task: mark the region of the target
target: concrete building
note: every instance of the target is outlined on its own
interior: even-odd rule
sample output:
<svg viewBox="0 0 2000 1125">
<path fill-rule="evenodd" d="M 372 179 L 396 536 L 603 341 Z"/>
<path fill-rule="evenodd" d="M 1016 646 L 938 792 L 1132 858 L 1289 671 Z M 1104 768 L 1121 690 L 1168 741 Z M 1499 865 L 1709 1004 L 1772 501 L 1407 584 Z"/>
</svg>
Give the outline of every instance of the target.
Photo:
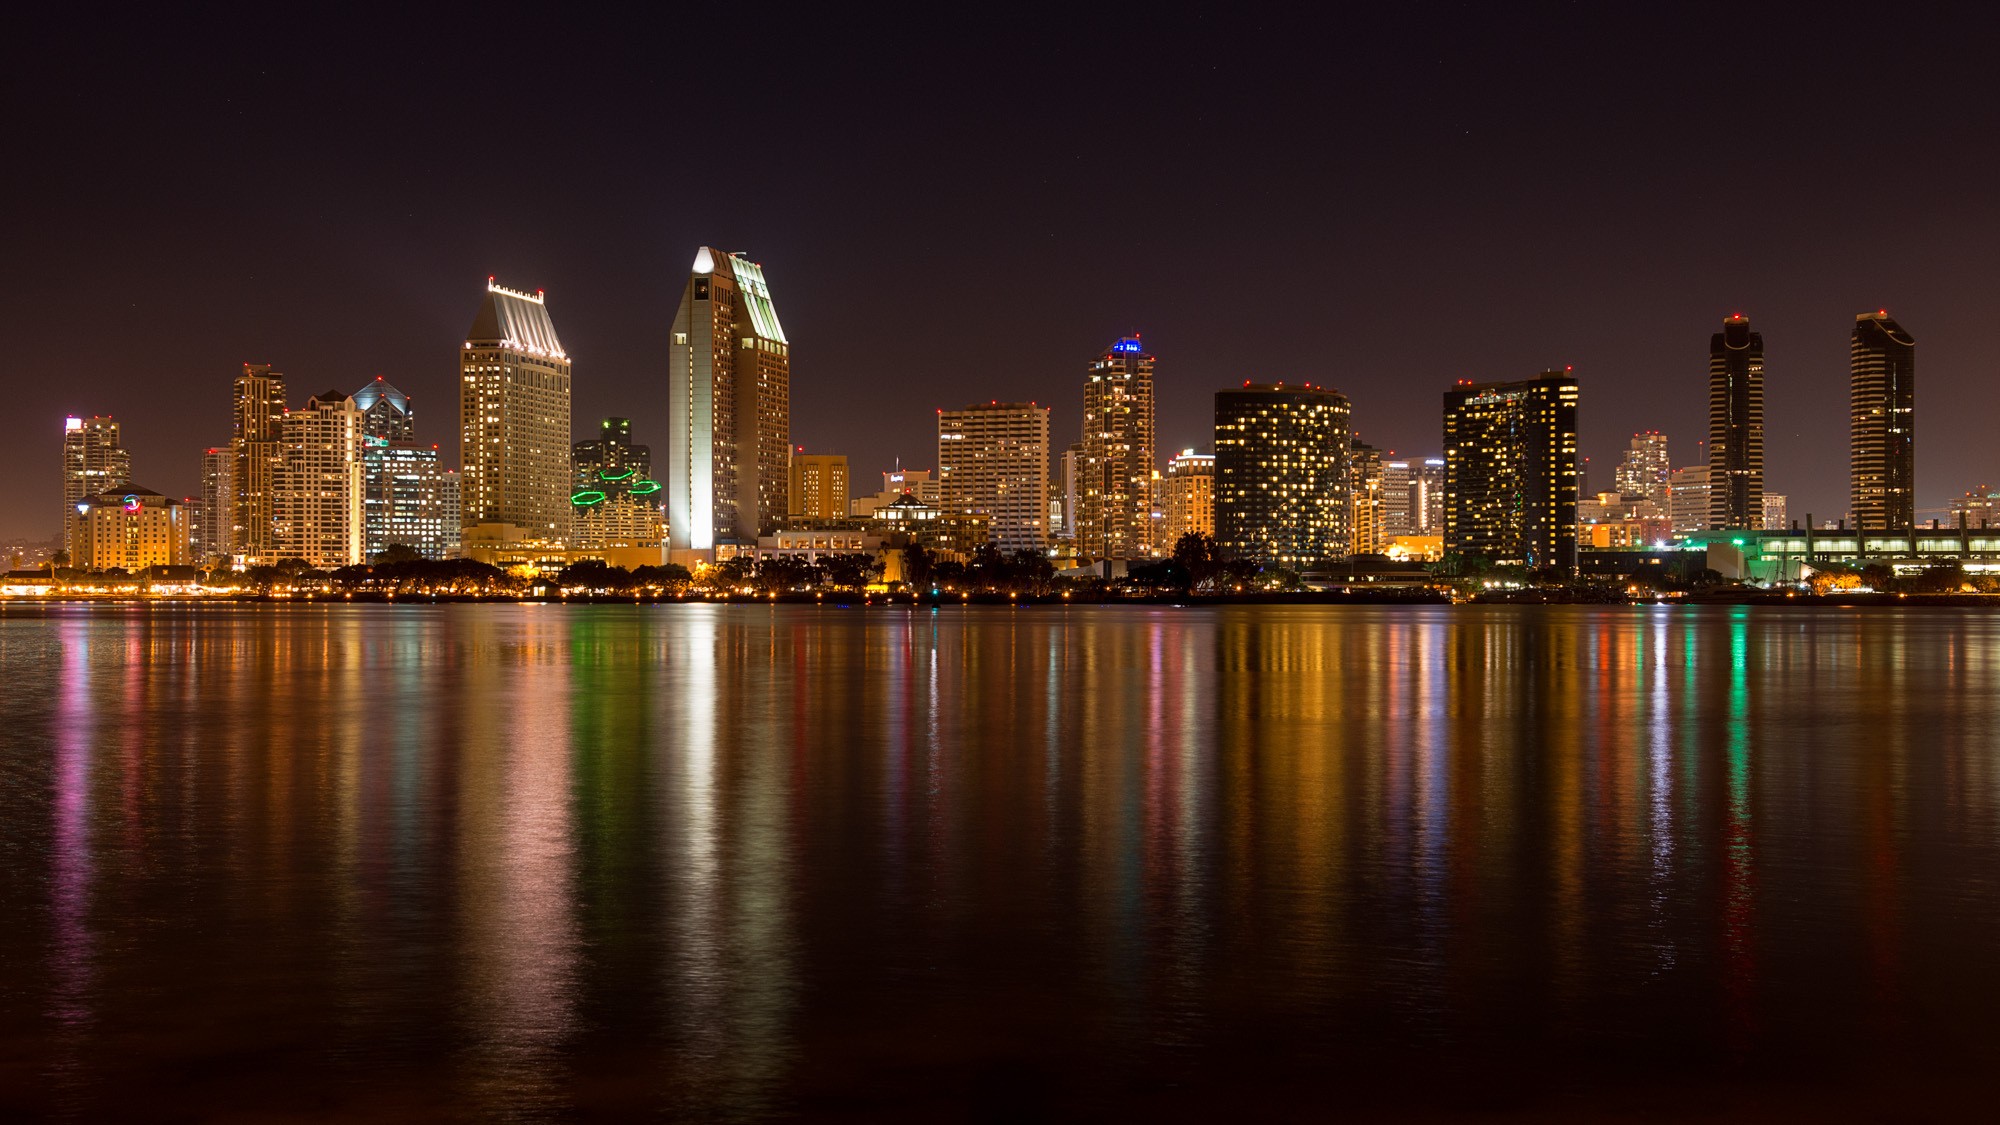
<svg viewBox="0 0 2000 1125">
<path fill-rule="evenodd" d="M 1681 534 L 1705 530 L 1713 526 L 1711 522 L 1711 465 L 1701 464 L 1675 469 L 1670 473 L 1668 514 L 1674 533 Z"/>
<path fill-rule="evenodd" d="M 352 395 L 361 417 L 364 506 L 363 560 L 372 560 L 393 545 L 408 546 L 429 560 L 448 558 L 458 532 L 455 512 L 447 511 L 445 472 L 439 447 L 417 443 L 413 403 L 408 396 L 379 376 Z"/>
<path fill-rule="evenodd" d="M 600 422 L 600 437 L 575 443 L 573 448 L 572 547 L 583 552 L 650 551 L 647 566 L 663 562 L 666 539 L 661 486 L 652 476 L 650 446 L 632 443 L 630 419 L 614 416 Z"/>
<path fill-rule="evenodd" d="M 1164 480 L 1165 504 L 1165 532 L 1161 540 L 1164 550 L 1170 553 L 1182 537 L 1189 534 L 1200 534 L 1213 538 L 1215 531 L 1215 457 L 1211 454 L 1199 454 L 1190 448 L 1170 459 Z"/>
<path fill-rule="evenodd" d="M 1765 492 L 1763 496 L 1761 527 L 1766 530 L 1786 530 L 1788 525 L 1787 496 Z"/>
<path fill-rule="evenodd" d="M 1382 554 L 1389 544 L 1385 495 L 1386 481 L 1381 451 L 1357 438 L 1351 441 L 1349 460 L 1349 517 L 1351 554 Z"/>
<path fill-rule="evenodd" d="M 1667 510 L 1670 469 L 1667 436 L 1657 431 L 1644 431 L 1633 435 L 1621 463 L 1614 472 L 1614 486 L 1621 495 L 1638 495 L 1647 497 L 1662 511 Z"/>
<path fill-rule="evenodd" d="M 1444 537 L 1447 552 L 1481 556 L 1495 563 L 1576 571 L 1577 448 L 1579 385 L 1567 370 L 1550 370 L 1530 379 L 1516 382 L 1462 383 L 1444 395 L 1445 494 Z"/>
<path fill-rule="evenodd" d="M 1156 361 L 1136 336 L 1120 339 L 1090 362 L 1084 383 L 1082 436 L 1077 467 L 1076 551 L 1081 559 L 1124 560 L 1149 557 L 1157 552 L 1151 491 L 1154 472 L 1155 399 L 1153 375 Z"/>
<path fill-rule="evenodd" d="M 460 416 L 462 524 L 499 523 L 523 527 L 537 541 L 563 542 L 569 535 L 572 362 L 555 333 L 543 294 L 500 287 L 491 278 L 461 351 Z"/>
<path fill-rule="evenodd" d="M 1034 403 L 995 402 L 938 412 L 938 470 L 941 509 L 949 516 L 984 517 L 988 522 L 991 541 L 1003 551 L 1045 550 L 1049 547 L 1048 504 L 1049 410 Z"/>
<path fill-rule="evenodd" d="M 1865 530 L 1907 530 L 1915 524 L 1914 419 L 1914 338 L 1884 311 L 1857 315 L 1850 342 L 1851 370 L 1851 507 L 1857 526 Z"/>
<path fill-rule="evenodd" d="M 205 565 L 212 560 L 227 560 L 232 552 L 234 521 L 236 509 L 234 474 L 237 457 L 231 447 L 212 447 L 204 451 L 201 463 L 201 507 L 198 533 L 191 529 L 191 538 L 200 545 L 193 561 Z"/>
<path fill-rule="evenodd" d="M 1740 314 L 1725 318 L 1722 331 L 1711 336 L 1709 379 L 1709 418 L 1708 457 L 1709 508 L 1706 525 L 1713 527 L 1751 527 L 1762 519 L 1764 460 L 1764 354 L 1761 334 L 1750 330 L 1748 319 Z"/>
<path fill-rule="evenodd" d="M 683 561 L 717 558 L 754 548 L 759 536 L 775 532 L 784 520 L 789 499 L 790 419 L 790 349 L 761 266 L 744 257 L 701 247 L 672 323 L 669 352 L 669 435 L 664 477 L 670 551 Z"/>
<path fill-rule="evenodd" d="M 301 409 L 288 412 L 282 421 L 282 456 L 274 487 L 274 531 L 271 561 L 299 557 L 315 568 L 328 569 L 367 562 L 362 414 L 353 397 L 334 390 L 309 397 Z"/>
<path fill-rule="evenodd" d="M 122 448 L 120 424 L 109 416 L 65 417 L 63 440 L 63 548 L 74 556 L 77 548 L 75 540 L 80 520 L 77 505 L 86 499 L 127 485 L 131 479 L 130 454 Z"/>
<path fill-rule="evenodd" d="M 838 454 L 806 454 L 795 451 L 789 469 L 789 491 L 788 516 L 812 519 L 835 519 L 851 514 L 850 503 L 851 489 L 847 456 Z"/>
<path fill-rule="evenodd" d="M 1340 392 L 1310 384 L 1246 384 L 1215 394 L 1215 538 L 1219 549 L 1229 556 L 1294 570 L 1348 554 L 1350 405 Z"/>
<path fill-rule="evenodd" d="M 276 524 L 275 497 L 278 476 L 284 457 L 282 427 L 286 409 L 285 377 L 270 365 L 245 363 L 233 384 L 233 427 L 231 447 L 234 458 L 232 477 L 233 505 L 228 555 L 242 566 L 276 562 L 275 528 Z"/>
<path fill-rule="evenodd" d="M 80 498 L 73 507 L 77 516 L 75 545 L 72 550 L 72 567 L 88 570 L 122 569 L 130 572 L 150 567 L 189 565 L 189 529 L 182 503 L 127 481 L 121 488 Z"/>
</svg>

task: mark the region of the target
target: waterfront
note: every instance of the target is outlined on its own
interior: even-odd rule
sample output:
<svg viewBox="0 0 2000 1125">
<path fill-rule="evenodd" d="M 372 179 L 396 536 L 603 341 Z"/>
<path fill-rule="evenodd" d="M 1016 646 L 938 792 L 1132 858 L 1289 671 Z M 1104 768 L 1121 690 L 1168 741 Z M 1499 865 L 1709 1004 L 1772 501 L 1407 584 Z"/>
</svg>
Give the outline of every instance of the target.
<svg viewBox="0 0 2000 1125">
<path fill-rule="evenodd" d="M 1876 1114 L 1961 1105 L 2000 1056 L 2000 956 L 2000 616 L 1976 611 L 1609 607 L 1087 607 L 880 609 L 691 605 L 131 606 L 13 608 L 0 615 L 0 917 L 0 1116 L 611 1118 L 636 1115 L 1014 1120 L 1041 1115 L 1302 1117 L 1483 1113 Z"/>
</svg>

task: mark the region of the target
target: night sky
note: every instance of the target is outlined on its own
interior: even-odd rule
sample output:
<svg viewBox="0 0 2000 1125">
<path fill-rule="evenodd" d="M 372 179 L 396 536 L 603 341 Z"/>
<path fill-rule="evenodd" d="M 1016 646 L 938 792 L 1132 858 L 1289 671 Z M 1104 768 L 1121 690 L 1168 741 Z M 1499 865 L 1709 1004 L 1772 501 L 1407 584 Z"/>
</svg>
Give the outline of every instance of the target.
<svg viewBox="0 0 2000 1125">
<path fill-rule="evenodd" d="M 1600 12 L 1591 4 L 1508 18 L 1489 5 L 1379 6 L 1345 18 L 1103 17 L 1003 6 L 986 18 L 841 5 L 820 22 L 705 23 L 669 10 L 647 23 L 558 26 L 553 4 L 512 11 L 490 6 L 434 22 L 310 23 L 270 5 L 206 23 L 137 24 L 107 13 L 59 25 L 12 22 L 5 82 L 5 325 L 13 379 L 0 437 L 0 535 L 52 536 L 58 527 L 61 417 L 106 412 L 123 421 L 139 484 L 176 495 L 197 493 L 199 451 L 230 438 L 230 383 L 241 361 L 273 362 L 287 375 L 292 399 L 385 376 L 416 398 L 420 436 L 456 455 L 456 354 L 488 278 L 543 290 L 575 369 L 577 435 L 608 413 L 632 415 L 638 439 L 664 448 L 664 335 L 698 245 L 741 250 L 764 264 L 793 349 L 793 440 L 850 457 L 859 488 L 894 461 L 927 468 L 935 458 L 935 408 L 994 398 L 1052 403 L 1056 446 L 1076 439 L 1084 365 L 1112 339 L 1137 330 L 1157 356 L 1160 445 L 1209 445 L 1213 390 L 1244 379 L 1325 381 L 1349 394 L 1361 437 L 1410 456 L 1438 453 L 1440 396 L 1455 378 L 1514 378 L 1573 364 L 1593 485 L 1604 488 L 1632 430 L 1665 429 L 1683 465 L 1705 432 L 1707 337 L 1741 310 L 1767 342 L 1767 488 L 1823 518 L 1847 507 L 1847 338 L 1855 312 L 1885 308 L 1918 339 L 1918 505 L 1928 510 L 1999 474 L 2000 356 L 2000 40 L 1991 17 L 1881 7 L 1754 18 L 1738 9 Z"/>
</svg>

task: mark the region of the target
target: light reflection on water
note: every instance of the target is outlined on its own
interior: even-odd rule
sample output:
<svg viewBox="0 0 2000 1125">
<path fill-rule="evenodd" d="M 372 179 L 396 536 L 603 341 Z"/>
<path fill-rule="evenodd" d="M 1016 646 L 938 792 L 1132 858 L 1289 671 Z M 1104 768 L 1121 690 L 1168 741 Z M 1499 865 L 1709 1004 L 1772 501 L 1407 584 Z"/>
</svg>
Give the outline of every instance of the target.
<svg viewBox="0 0 2000 1125">
<path fill-rule="evenodd" d="M 932 612 L 697 606 L 57 609 L 0 613 L 0 916 L 0 1115 L 313 1114 L 539 1120 L 595 1115 L 1008 1117 L 1121 1107 L 1190 1118 L 1232 1107 L 1447 1111 L 1812 1106 L 1835 1115 L 1956 1097 L 2000 1052 L 1988 1013 L 2000 995 L 1991 935 L 2000 919 L 2000 617 L 1932 612 L 1490 608 L 960 609 Z"/>
</svg>

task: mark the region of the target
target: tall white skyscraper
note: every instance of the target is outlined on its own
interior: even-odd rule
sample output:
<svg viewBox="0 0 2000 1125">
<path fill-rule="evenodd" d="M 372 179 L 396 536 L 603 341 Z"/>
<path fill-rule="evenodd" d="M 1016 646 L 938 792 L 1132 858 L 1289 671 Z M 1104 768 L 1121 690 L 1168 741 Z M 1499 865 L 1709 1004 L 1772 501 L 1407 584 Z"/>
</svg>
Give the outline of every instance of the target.
<svg viewBox="0 0 2000 1125">
<path fill-rule="evenodd" d="M 462 520 L 465 526 L 487 523 L 516 524 L 527 538 L 562 541 L 569 532 L 572 361 L 556 337 L 543 295 L 500 287 L 489 278 L 484 298 L 461 351 L 461 436 Z"/>
</svg>

